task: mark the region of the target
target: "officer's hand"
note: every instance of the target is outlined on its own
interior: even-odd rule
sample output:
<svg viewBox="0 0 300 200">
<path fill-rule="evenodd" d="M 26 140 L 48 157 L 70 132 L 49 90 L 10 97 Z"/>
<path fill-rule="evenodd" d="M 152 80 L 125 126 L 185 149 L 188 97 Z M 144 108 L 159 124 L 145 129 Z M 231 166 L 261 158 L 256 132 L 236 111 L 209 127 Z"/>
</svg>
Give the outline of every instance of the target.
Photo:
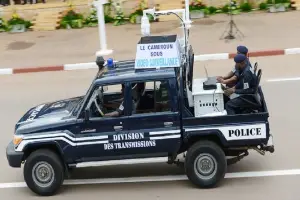
<svg viewBox="0 0 300 200">
<path fill-rule="evenodd" d="M 227 89 L 227 87 L 226 87 L 222 84 L 221 83 L 221 87 L 223 91 Z"/>
<path fill-rule="evenodd" d="M 223 83 L 224 81 L 223 77 L 217 77 L 217 81 L 220 83 Z"/>
<path fill-rule="evenodd" d="M 229 96 L 235 92 L 235 89 L 234 88 L 230 88 L 224 91 L 225 96 L 226 95 Z"/>
</svg>

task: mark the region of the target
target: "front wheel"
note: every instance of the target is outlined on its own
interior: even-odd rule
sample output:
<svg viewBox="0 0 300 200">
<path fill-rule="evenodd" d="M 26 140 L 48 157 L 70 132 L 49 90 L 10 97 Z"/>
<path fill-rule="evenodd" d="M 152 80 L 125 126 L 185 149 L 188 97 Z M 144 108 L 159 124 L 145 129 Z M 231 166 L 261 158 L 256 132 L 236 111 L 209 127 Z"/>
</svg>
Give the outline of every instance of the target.
<svg viewBox="0 0 300 200">
<path fill-rule="evenodd" d="M 201 188 L 211 188 L 216 186 L 225 176 L 227 168 L 227 164 L 226 157 L 223 150 L 215 143 L 211 141 L 200 141 L 196 143 L 188 150 L 185 162 L 185 167 L 186 173 L 190 181 L 197 186 Z"/>
<path fill-rule="evenodd" d="M 64 180 L 64 168 L 62 163 L 57 154 L 52 151 L 46 149 L 42 149 L 34 152 L 30 154 L 25 163 L 24 170 L 24 178 L 27 185 L 32 191 L 39 195 L 44 196 L 49 196 L 53 195 L 58 191 Z"/>
</svg>

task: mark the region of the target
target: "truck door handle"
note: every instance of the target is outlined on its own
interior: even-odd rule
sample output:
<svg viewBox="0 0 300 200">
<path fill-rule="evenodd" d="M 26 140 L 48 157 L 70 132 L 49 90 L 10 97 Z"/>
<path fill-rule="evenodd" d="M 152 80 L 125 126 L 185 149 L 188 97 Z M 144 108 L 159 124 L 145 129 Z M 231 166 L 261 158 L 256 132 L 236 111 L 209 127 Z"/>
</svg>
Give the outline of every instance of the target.
<svg viewBox="0 0 300 200">
<path fill-rule="evenodd" d="M 173 125 L 173 122 L 164 122 L 165 127 L 166 126 L 171 125 Z"/>
<path fill-rule="evenodd" d="M 114 126 L 114 129 L 117 130 L 122 130 L 123 126 Z"/>
</svg>

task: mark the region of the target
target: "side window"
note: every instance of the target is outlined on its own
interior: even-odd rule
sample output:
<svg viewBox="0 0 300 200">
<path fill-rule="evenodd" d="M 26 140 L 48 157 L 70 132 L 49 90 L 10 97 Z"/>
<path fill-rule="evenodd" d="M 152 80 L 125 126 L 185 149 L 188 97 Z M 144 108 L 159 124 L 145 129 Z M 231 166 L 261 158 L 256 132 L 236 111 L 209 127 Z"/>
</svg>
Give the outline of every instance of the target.
<svg viewBox="0 0 300 200">
<path fill-rule="evenodd" d="M 104 90 L 105 88 L 104 95 L 112 94 L 113 93 L 117 94 L 115 93 L 121 94 L 121 90 L 122 86 L 121 84 L 117 84 L 113 85 L 109 85 L 103 86 Z"/>
<path fill-rule="evenodd" d="M 108 113 L 110 113 L 116 111 L 122 112 L 120 116 L 124 114 L 124 105 L 123 107 L 125 85 L 119 84 L 115 84 L 113 85 L 108 85 L 106 86 L 106 90 L 103 94 L 103 109 L 105 114 Z M 121 108 L 121 110 L 118 109 Z"/>
<path fill-rule="evenodd" d="M 155 108 L 156 112 L 160 112 L 171 111 L 171 105 L 170 98 L 171 94 L 169 94 L 169 86 L 167 81 L 156 81 L 155 88 L 156 97 L 155 102 Z"/>
<path fill-rule="evenodd" d="M 93 118 L 103 117 L 103 115 L 116 111 L 120 113 L 121 117 L 124 113 L 123 99 L 124 91 L 124 87 L 120 84 L 113 84 L 115 85 L 110 85 L 100 86 L 95 88 L 89 101 L 87 106 L 90 110 L 90 117 Z"/>
<path fill-rule="evenodd" d="M 150 113 L 154 113 L 171 111 L 171 105 L 170 98 L 168 81 L 164 80 L 160 80 L 156 81 L 138 82 L 132 83 L 131 97 L 133 101 L 134 105 L 132 108 L 132 114 Z"/>
</svg>

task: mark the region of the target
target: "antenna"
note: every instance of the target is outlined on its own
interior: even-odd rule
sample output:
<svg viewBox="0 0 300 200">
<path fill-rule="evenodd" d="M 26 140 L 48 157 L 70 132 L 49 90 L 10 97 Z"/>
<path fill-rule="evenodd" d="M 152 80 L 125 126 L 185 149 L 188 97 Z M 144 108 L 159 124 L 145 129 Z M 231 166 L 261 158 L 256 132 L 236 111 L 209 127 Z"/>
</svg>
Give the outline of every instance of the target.
<svg viewBox="0 0 300 200">
<path fill-rule="evenodd" d="M 206 74 L 206 78 L 208 79 L 208 73 L 205 63 L 204 65 L 204 69 Z"/>
</svg>

